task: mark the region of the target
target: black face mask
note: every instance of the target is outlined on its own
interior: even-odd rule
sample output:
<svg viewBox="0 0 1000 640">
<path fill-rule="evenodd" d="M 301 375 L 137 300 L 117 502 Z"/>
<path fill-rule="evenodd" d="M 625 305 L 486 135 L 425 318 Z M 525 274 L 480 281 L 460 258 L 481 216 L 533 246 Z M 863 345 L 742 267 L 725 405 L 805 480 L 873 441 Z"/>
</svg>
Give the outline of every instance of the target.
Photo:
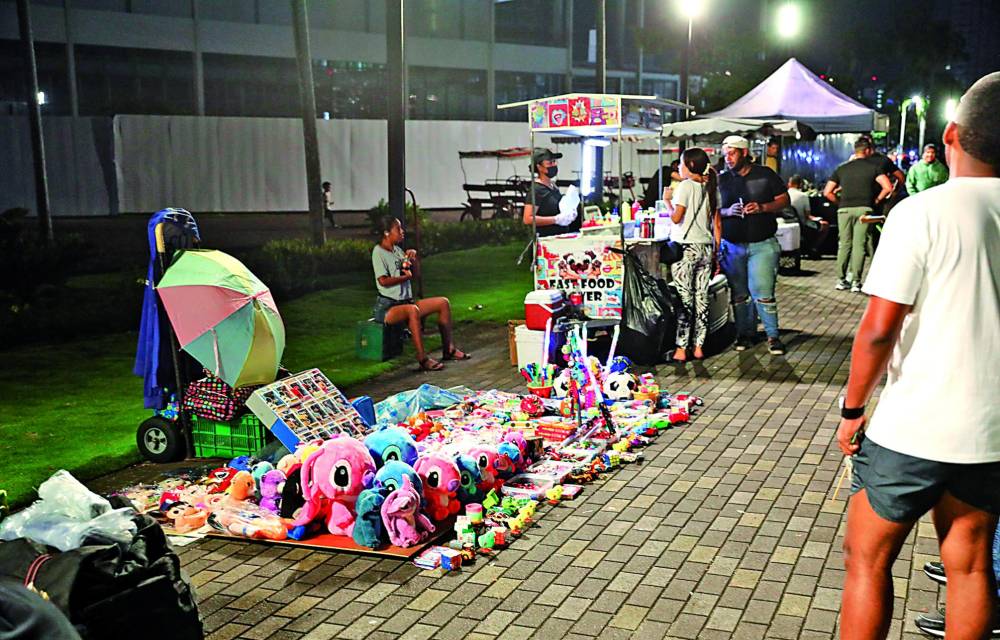
<svg viewBox="0 0 1000 640">
<path fill-rule="evenodd" d="M 558 166 L 551 166 L 546 168 L 547 177 L 551 178 L 555 178 L 558 172 Z"/>
</svg>

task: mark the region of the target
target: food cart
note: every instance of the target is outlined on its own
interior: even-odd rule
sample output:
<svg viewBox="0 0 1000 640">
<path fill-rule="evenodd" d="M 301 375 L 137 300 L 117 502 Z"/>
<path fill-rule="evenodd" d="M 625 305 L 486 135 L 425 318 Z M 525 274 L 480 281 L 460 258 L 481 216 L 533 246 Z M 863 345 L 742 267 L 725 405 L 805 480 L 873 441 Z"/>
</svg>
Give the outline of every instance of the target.
<svg viewBox="0 0 1000 640">
<path fill-rule="evenodd" d="M 561 289 L 582 294 L 584 310 L 591 319 L 620 320 L 622 312 L 622 296 L 625 267 L 621 254 L 622 246 L 640 255 L 644 265 L 653 266 L 658 262 L 658 243 L 666 240 L 670 228 L 659 224 L 649 238 L 633 238 L 636 223 L 629 221 L 631 211 L 625 211 L 625 181 L 623 177 L 623 145 L 644 138 L 655 138 L 660 146 L 660 162 L 662 166 L 662 139 L 660 134 L 664 111 L 688 108 L 686 104 L 654 96 L 599 94 L 568 94 L 501 105 L 500 109 L 527 107 L 530 132 L 530 148 L 533 156 L 537 136 L 575 137 L 586 146 L 609 148 L 616 143 L 618 202 L 623 209 L 617 218 L 598 214 L 599 222 L 583 228 L 577 236 L 555 236 L 539 240 L 533 223 L 532 230 L 534 249 L 533 276 L 536 289 Z M 589 153 L 585 148 L 583 156 L 584 169 L 580 179 L 581 194 L 588 195 L 595 171 L 600 176 L 599 168 L 588 164 Z M 527 202 L 534 206 L 534 189 L 529 189 Z"/>
</svg>

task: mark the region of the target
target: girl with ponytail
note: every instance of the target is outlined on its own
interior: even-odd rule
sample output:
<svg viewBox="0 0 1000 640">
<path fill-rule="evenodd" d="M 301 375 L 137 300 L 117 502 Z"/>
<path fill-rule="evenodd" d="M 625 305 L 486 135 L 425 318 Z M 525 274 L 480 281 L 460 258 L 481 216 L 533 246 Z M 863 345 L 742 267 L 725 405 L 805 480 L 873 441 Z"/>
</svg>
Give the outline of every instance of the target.
<svg viewBox="0 0 1000 640">
<path fill-rule="evenodd" d="M 681 158 L 680 171 L 683 180 L 675 189 L 664 189 L 673 224 L 670 239 L 683 245 L 683 258 L 671 265 L 672 276 L 682 304 L 677 323 L 676 348 L 672 358 L 676 362 L 686 362 L 689 346 L 695 359 L 701 360 L 704 356 L 702 348 L 707 335 L 709 308 L 709 286 L 713 271 L 714 257 L 721 238 L 721 220 L 719 208 L 718 177 L 705 151 L 699 148 L 685 150 Z"/>
</svg>

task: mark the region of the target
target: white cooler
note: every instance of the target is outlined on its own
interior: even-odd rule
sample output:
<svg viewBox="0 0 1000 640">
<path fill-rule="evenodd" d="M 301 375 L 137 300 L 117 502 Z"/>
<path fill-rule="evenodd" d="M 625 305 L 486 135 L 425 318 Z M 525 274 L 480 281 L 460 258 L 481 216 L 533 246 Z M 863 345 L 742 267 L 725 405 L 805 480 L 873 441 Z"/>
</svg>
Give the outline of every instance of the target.
<svg viewBox="0 0 1000 640">
<path fill-rule="evenodd" d="M 801 229 L 798 222 L 792 222 L 780 219 L 778 221 L 778 228 L 775 236 L 778 240 L 782 252 L 791 252 L 800 250 L 801 238 Z"/>
<path fill-rule="evenodd" d="M 517 353 L 518 369 L 524 368 L 529 363 L 542 363 L 543 346 L 545 331 L 530 330 L 526 325 L 518 325 L 515 329 L 515 338 Z"/>
</svg>

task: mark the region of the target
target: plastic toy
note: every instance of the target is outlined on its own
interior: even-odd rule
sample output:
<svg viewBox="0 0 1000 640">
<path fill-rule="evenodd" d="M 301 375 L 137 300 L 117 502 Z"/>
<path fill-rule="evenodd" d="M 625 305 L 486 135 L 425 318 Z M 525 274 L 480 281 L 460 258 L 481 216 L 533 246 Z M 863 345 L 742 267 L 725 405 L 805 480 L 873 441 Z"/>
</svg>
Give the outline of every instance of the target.
<svg viewBox="0 0 1000 640">
<path fill-rule="evenodd" d="M 520 407 L 521 411 L 531 417 L 536 417 L 542 415 L 544 412 L 544 405 L 540 397 L 530 395 L 523 398 L 520 403 Z"/>
<path fill-rule="evenodd" d="M 456 520 L 454 527 L 457 539 L 464 545 L 470 545 L 475 547 L 477 539 L 475 529 L 470 519 L 466 516 L 459 516 Z"/>
<path fill-rule="evenodd" d="M 427 418 L 425 413 L 419 413 L 408 418 L 406 422 L 409 432 L 413 439 L 419 442 L 425 439 L 431 434 L 434 423 Z"/>
<path fill-rule="evenodd" d="M 481 504 L 468 504 L 466 507 L 466 518 L 467 516 L 473 525 L 479 525 L 483 523 L 483 509 Z"/>
<path fill-rule="evenodd" d="M 295 520 L 294 525 L 304 525 L 325 515 L 328 531 L 333 534 L 352 536 L 355 518 L 354 508 L 357 497 L 362 490 L 371 486 L 375 475 L 375 463 L 367 448 L 359 441 L 347 436 L 336 436 L 326 442 L 302 464 L 301 483 L 305 502 L 302 511 Z"/>
<path fill-rule="evenodd" d="M 606 399 L 614 401 L 621 401 L 631 399 L 638 386 L 636 378 L 627 372 L 622 371 L 608 374 L 605 378 L 603 384 L 603 391 Z"/>
<path fill-rule="evenodd" d="M 475 460 L 469 456 L 459 454 L 456 456 L 455 461 L 460 473 L 460 484 L 457 492 L 460 504 L 478 503 L 482 501 L 486 494 L 479 486 L 483 483 L 481 470 Z"/>
<path fill-rule="evenodd" d="M 454 460 L 439 454 L 433 453 L 419 457 L 414 468 L 423 482 L 423 493 L 427 502 L 426 511 L 433 521 L 440 522 L 450 515 L 458 512 L 460 508 L 460 503 L 457 497 L 457 491 L 460 485 L 460 472 Z"/>
<path fill-rule="evenodd" d="M 565 368 L 556 377 L 553 383 L 552 396 L 558 399 L 566 398 L 569 393 L 570 389 L 571 372 L 569 368 Z"/>
<path fill-rule="evenodd" d="M 415 464 L 418 455 L 416 442 L 407 430 L 400 427 L 391 426 L 384 426 L 364 437 L 364 443 L 374 459 L 376 466 L 380 468 L 390 461 L 394 460 L 403 462 L 411 466 Z"/>
<path fill-rule="evenodd" d="M 420 513 L 420 496 L 415 490 L 409 478 L 404 476 L 401 485 L 386 498 L 381 507 L 382 520 L 386 528 L 391 544 L 401 547 L 409 547 L 420 543 L 427 539 L 435 530 L 434 526 L 427 517 Z"/>
<path fill-rule="evenodd" d="M 286 476 L 282 471 L 275 469 L 264 474 L 260 482 L 260 507 L 270 512 L 276 514 L 280 513 L 281 496 L 286 480 Z"/>
<path fill-rule="evenodd" d="M 563 488 L 561 485 L 558 485 L 550 489 L 545 492 L 545 496 L 549 504 L 558 504 L 562 498 Z"/>
<path fill-rule="evenodd" d="M 228 489 L 232 480 L 240 470 L 228 467 L 221 467 L 213 470 L 209 473 L 208 480 L 210 485 L 209 494 L 223 493 Z"/>
<path fill-rule="evenodd" d="M 159 511 L 150 512 L 151 516 L 160 521 L 164 522 L 177 533 L 185 533 L 196 530 L 205 525 L 209 516 L 208 512 L 197 508 L 189 503 L 180 500 L 171 502 L 162 503 Z"/>
<path fill-rule="evenodd" d="M 608 373 L 628 372 L 632 367 L 632 363 L 630 359 L 624 356 L 614 356 L 611 360 L 608 366 Z"/>
<path fill-rule="evenodd" d="M 357 545 L 374 549 L 379 547 L 384 543 L 385 533 L 381 513 L 381 508 L 386 498 L 376 490 L 366 489 L 360 493 L 356 502 L 356 519 L 352 536 Z"/>
<path fill-rule="evenodd" d="M 216 529 L 238 536 L 258 539 L 283 540 L 288 537 L 287 527 L 280 518 L 263 509 L 251 503 L 225 504 L 213 512 L 207 521 Z"/>
<path fill-rule="evenodd" d="M 420 477 L 410 464 L 396 460 L 391 460 L 378 470 L 375 475 L 374 486 L 386 493 L 392 492 L 401 486 L 403 477 L 409 477 L 416 491 L 422 496 L 423 494 L 423 484 Z"/>
</svg>

